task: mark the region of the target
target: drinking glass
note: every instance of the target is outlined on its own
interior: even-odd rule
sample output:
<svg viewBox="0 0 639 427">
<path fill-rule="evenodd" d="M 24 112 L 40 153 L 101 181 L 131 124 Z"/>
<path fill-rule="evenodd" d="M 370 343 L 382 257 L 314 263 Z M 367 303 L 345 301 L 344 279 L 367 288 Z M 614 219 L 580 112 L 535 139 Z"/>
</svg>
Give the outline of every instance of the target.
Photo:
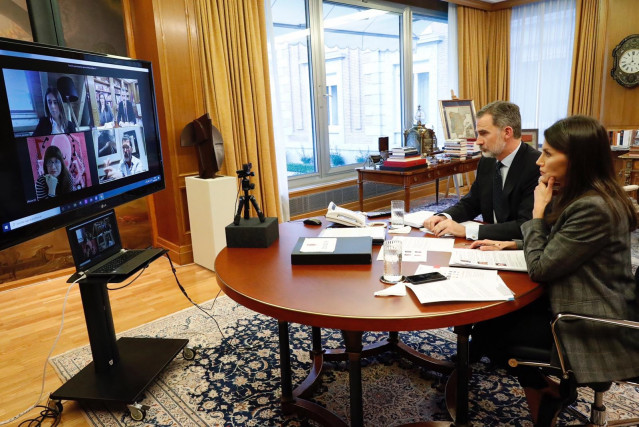
<svg viewBox="0 0 639 427">
<path fill-rule="evenodd" d="M 405 204 L 403 200 L 391 200 L 391 228 L 400 228 L 404 226 L 404 222 Z"/>
<path fill-rule="evenodd" d="M 384 262 L 383 277 L 385 281 L 394 283 L 399 282 L 402 278 L 402 243 L 398 240 L 385 240 L 383 247 L 383 258 Z"/>
</svg>

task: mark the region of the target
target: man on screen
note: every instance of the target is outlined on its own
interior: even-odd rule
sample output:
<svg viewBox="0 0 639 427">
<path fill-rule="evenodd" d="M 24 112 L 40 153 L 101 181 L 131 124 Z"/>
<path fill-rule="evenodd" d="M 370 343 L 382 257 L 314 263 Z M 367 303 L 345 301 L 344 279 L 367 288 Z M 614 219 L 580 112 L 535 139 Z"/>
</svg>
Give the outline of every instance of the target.
<svg viewBox="0 0 639 427">
<path fill-rule="evenodd" d="M 132 148 L 130 138 L 127 136 L 123 136 L 122 141 L 122 146 L 123 156 L 122 160 L 120 164 L 120 171 L 123 177 L 143 172 L 143 168 L 141 163 L 139 159 L 132 155 Z"/>
<path fill-rule="evenodd" d="M 107 158 L 105 161 L 103 170 L 104 176 L 100 179 L 103 181 L 122 178 L 123 177 L 129 176 L 146 171 L 141 161 L 132 154 L 132 145 L 130 137 L 126 135 L 122 137 L 122 152 L 123 154 L 117 169 L 111 168 L 111 160 Z"/>
<path fill-rule="evenodd" d="M 133 104 L 128 99 L 128 92 L 124 91 L 122 94 L 122 99 L 118 105 L 118 110 L 117 121 L 120 126 L 124 126 L 128 124 L 135 124 L 136 120 L 136 116 Z"/>
</svg>

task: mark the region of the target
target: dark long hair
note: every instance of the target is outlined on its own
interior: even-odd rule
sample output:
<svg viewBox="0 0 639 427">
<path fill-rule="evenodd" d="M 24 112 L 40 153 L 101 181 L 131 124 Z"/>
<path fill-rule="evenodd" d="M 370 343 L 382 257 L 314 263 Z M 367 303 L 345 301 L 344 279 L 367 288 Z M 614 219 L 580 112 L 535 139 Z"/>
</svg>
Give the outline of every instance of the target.
<svg viewBox="0 0 639 427">
<path fill-rule="evenodd" d="M 595 193 L 602 197 L 614 212 L 615 218 L 620 221 L 627 217 L 631 231 L 637 227 L 637 216 L 631 201 L 621 186 L 617 183 L 614 170 L 607 131 L 596 119 L 586 116 L 576 115 L 558 121 L 544 132 L 546 142 L 553 148 L 567 155 L 568 162 L 565 181 L 562 185 L 562 189 L 550 212 L 546 216 L 546 220 L 550 223 L 554 223 L 566 207 L 574 201 L 586 195 Z"/>
<path fill-rule="evenodd" d="M 62 129 L 65 134 L 69 131 L 68 121 L 65 114 L 65 107 L 61 96 L 59 92 L 56 88 L 49 87 L 45 93 L 44 101 L 45 107 L 45 112 L 47 117 L 52 117 L 50 110 L 48 105 L 47 96 L 48 94 L 52 94 L 58 102 L 59 117 L 54 117 L 53 118 L 59 125 Z"/>
<path fill-rule="evenodd" d="M 98 104 L 99 110 L 100 112 L 107 111 L 108 107 L 107 101 L 106 100 L 106 96 L 103 94 L 105 93 L 100 92 L 100 93 L 98 96 Z M 104 99 L 104 105 L 100 102 L 101 98 Z"/>
<path fill-rule="evenodd" d="M 52 158 L 55 158 L 59 160 L 61 164 L 61 171 L 58 177 L 58 184 L 55 191 L 56 195 L 70 192 L 73 190 L 73 186 L 71 177 L 70 173 L 67 168 L 61 150 L 56 146 L 51 145 L 46 149 L 43 160 L 45 173 L 46 173 L 47 161 Z"/>
</svg>

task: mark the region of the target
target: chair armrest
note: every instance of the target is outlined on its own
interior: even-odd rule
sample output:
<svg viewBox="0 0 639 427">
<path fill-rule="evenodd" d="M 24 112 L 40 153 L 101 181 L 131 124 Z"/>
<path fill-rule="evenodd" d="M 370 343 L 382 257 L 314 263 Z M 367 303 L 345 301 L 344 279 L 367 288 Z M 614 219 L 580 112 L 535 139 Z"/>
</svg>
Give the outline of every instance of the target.
<svg viewBox="0 0 639 427">
<path fill-rule="evenodd" d="M 613 319 L 567 313 L 558 313 L 551 323 L 551 329 L 553 337 L 557 350 L 562 373 L 566 374 L 567 372 L 565 366 L 563 350 L 561 346 L 559 337 L 556 330 L 556 325 L 559 321 L 566 320 L 582 320 L 612 325 L 639 330 L 639 322 L 619 319 Z"/>
</svg>

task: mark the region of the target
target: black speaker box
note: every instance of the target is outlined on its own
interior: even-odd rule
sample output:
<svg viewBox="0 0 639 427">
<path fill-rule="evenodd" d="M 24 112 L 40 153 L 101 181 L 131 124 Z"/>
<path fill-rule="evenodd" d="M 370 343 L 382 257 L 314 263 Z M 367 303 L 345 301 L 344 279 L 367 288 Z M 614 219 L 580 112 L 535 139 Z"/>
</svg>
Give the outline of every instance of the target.
<svg viewBox="0 0 639 427">
<path fill-rule="evenodd" d="M 378 148 L 380 152 L 388 151 L 389 149 L 389 137 L 379 137 L 378 140 Z"/>
<path fill-rule="evenodd" d="M 279 231 L 277 218 L 273 217 L 266 217 L 263 223 L 259 221 L 259 218 L 250 218 L 247 220 L 241 217 L 240 222 L 237 226 L 233 223 L 229 224 L 225 229 L 227 247 L 232 248 L 264 248 L 268 247 L 279 238 Z"/>
</svg>

